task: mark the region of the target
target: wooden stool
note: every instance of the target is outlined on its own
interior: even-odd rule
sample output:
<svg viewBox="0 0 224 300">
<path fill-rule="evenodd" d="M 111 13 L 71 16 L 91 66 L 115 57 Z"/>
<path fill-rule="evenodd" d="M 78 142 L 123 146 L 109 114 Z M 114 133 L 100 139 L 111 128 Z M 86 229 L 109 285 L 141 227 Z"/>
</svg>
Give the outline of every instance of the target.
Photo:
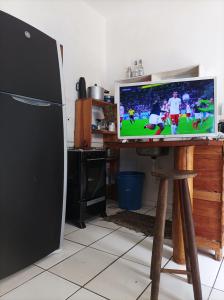
<svg viewBox="0 0 224 300">
<path fill-rule="evenodd" d="M 151 300 L 157 300 L 159 293 L 160 273 L 166 273 L 187 274 L 188 283 L 193 283 L 194 299 L 197 300 L 202 300 L 202 296 L 200 278 L 195 237 L 191 203 L 187 178 L 195 177 L 197 174 L 192 171 L 177 171 L 158 171 L 152 172 L 152 175 L 160 178 L 159 192 L 156 213 L 155 228 L 152 253 L 150 277 L 152 281 L 151 292 Z M 178 180 L 179 188 L 181 194 L 180 197 L 180 206 L 182 222 L 184 244 L 186 264 L 186 270 L 166 269 L 161 269 L 161 262 L 164 236 L 166 212 L 167 206 L 168 184 L 168 179 Z"/>
</svg>

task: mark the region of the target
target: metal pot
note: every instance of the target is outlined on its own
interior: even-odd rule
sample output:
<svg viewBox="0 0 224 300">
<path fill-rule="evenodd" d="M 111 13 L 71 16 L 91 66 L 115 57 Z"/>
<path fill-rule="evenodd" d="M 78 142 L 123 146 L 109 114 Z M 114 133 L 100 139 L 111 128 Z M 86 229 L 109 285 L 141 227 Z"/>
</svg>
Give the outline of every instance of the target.
<svg viewBox="0 0 224 300">
<path fill-rule="evenodd" d="M 104 90 L 105 92 L 104 88 L 103 88 L 99 86 L 98 87 L 96 83 L 94 86 L 88 87 L 88 97 L 91 98 L 98 100 L 104 100 Z"/>
</svg>

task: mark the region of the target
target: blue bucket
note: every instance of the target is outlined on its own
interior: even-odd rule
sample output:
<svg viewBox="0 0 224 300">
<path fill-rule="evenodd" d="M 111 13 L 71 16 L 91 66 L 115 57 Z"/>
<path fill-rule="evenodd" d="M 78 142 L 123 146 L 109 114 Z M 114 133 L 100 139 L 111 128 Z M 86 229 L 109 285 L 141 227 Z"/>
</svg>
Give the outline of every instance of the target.
<svg viewBox="0 0 224 300">
<path fill-rule="evenodd" d="M 117 190 L 119 207 L 123 209 L 132 210 L 137 210 L 141 208 L 142 202 L 143 183 L 144 183 L 145 174 L 141 172 L 130 171 L 126 171 L 124 172 L 119 172 L 117 176 Z"/>
</svg>

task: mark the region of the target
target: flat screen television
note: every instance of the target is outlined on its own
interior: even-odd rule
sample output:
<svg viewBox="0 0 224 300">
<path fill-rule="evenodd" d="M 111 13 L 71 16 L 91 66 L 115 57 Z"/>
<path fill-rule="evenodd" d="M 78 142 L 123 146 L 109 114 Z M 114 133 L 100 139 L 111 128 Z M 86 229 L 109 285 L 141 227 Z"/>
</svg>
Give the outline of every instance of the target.
<svg viewBox="0 0 224 300">
<path fill-rule="evenodd" d="M 158 82 L 148 82 L 125 84 L 118 83 L 116 86 L 116 100 L 118 107 L 118 137 L 122 139 L 163 138 L 174 137 L 178 138 L 204 136 L 215 136 L 217 133 L 216 83 L 216 79 L 213 77 L 202 78 L 193 78 L 157 81 Z"/>
</svg>

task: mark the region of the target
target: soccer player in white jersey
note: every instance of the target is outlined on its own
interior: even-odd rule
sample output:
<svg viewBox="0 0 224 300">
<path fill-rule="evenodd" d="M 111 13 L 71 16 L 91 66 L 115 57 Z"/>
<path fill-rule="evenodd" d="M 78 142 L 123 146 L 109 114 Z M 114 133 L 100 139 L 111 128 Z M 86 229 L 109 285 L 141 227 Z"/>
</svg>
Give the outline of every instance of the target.
<svg viewBox="0 0 224 300">
<path fill-rule="evenodd" d="M 171 132 L 172 134 L 176 134 L 176 130 L 178 126 L 179 121 L 180 107 L 181 103 L 181 99 L 179 97 L 178 99 L 178 94 L 175 90 L 173 93 L 173 97 L 170 98 L 168 102 L 169 109 L 170 113 L 171 122 L 172 122 L 171 128 Z"/>
<path fill-rule="evenodd" d="M 191 108 L 188 102 L 186 105 L 186 114 L 187 122 L 189 122 L 189 120 L 191 117 Z"/>
<path fill-rule="evenodd" d="M 169 106 L 167 100 L 164 100 L 162 105 L 161 108 L 161 115 L 160 113 L 163 122 L 166 124 L 170 125 L 169 112 Z"/>
</svg>

